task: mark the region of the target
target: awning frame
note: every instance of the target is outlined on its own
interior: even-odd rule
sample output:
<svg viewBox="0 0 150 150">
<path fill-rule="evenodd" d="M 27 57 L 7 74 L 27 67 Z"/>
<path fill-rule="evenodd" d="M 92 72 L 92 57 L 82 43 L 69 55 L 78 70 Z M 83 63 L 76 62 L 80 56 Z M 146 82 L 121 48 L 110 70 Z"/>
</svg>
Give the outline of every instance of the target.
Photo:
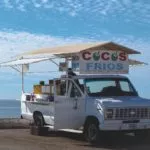
<svg viewBox="0 0 150 150">
<path fill-rule="evenodd" d="M 65 60 L 68 64 L 68 61 L 71 61 L 71 56 L 77 53 L 88 50 L 94 51 L 92 50 L 103 50 L 107 49 L 108 50 L 119 51 L 123 51 L 127 53 L 128 54 L 139 54 L 141 53 L 137 51 L 130 48 L 126 47 L 122 45 L 117 44 L 113 42 L 102 42 L 100 43 L 92 43 L 84 44 L 86 43 L 80 44 L 70 45 L 58 47 L 51 48 L 45 49 L 41 49 L 28 52 L 24 53 L 20 55 L 14 60 L 6 62 L 0 63 L 0 67 L 10 67 L 15 70 L 21 73 L 22 75 L 22 91 L 24 94 L 24 70 L 23 65 L 27 65 L 40 62 L 49 60 L 50 61 L 56 65 L 59 66 L 54 60 L 56 58 L 65 58 Z M 130 61 L 133 63 L 135 61 L 137 66 L 137 64 L 144 64 L 146 64 L 145 63 L 138 61 L 132 60 Z M 18 69 L 18 66 L 20 66 L 22 67 Z M 19 62 L 20 60 L 20 64 Z"/>
</svg>

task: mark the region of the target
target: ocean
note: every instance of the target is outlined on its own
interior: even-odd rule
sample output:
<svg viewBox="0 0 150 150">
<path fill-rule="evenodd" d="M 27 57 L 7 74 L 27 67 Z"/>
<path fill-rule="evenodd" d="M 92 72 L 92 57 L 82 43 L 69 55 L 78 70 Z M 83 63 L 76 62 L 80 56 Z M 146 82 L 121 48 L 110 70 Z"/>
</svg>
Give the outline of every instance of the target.
<svg viewBox="0 0 150 150">
<path fill-rule="evenodd" d="M 0 100 L 0 118 L 20 118 L 21 112 L 21 107 L 20 109 L 21 102 L 18 100 Z"/>
</svg>

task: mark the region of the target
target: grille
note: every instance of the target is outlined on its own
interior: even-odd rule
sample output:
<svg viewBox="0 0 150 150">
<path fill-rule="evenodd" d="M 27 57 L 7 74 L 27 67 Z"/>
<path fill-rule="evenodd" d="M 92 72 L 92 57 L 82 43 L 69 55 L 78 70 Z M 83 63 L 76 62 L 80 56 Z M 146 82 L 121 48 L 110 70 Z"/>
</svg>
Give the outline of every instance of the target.
<svg viewBox="0 0 150 150">
<path fill-rule="evenodd" d="M 150 118 L 149 109 L 150 108 L 117 108 L 115 109 L 114 110 L 114 119 L 118 120 L 133 119 L 148 119 Z"/>
</svg>

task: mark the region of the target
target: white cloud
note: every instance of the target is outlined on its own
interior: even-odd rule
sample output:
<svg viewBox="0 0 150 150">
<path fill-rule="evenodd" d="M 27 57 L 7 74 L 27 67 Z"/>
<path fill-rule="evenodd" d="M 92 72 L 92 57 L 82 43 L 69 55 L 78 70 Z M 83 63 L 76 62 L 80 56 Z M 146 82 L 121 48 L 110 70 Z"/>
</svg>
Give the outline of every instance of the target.
<svg viewBox="0 0 150 150">
<path fill-rule="evenodd" d="M 48 3 L 48 0 L 42 0 L 42 3 Z"/>
<path fill-rule="evenodd" d="M 45 35 L 32 34 L 27 32 L 17 32 L 9 30 L 5 31 L 0 31 L 0 57 L 2 58 L 1 61 L 3 61 L 18 54 L 28 50 L 40 48 L 44 47 L 48 47 L 58 45 L 60 45 L 73 42 L 81 42 L 85 40 L 86 39 L 78 38 L 66 38 L 56 37 Z"/>
<path fill-rule="evenodd" d="M 23 12 L 27 11 L 26 10 L 24 6 L 25 5 L 20 4 L 17 8 L 19 8 L 17 9 Z"/>
<path fill-rule="evenodd" d="M 127 18 L 131 21 L 133 20 L 139 22 L 141 22 L 150 23 L 150 3 L 148 0 L 147 2 L 140 0 L 132 1 L 134 0 L 121 0 L 123 1 L 117 0 L 108 0 L 110 1 L 102 0 L 81 0 L 62 0 L 64 1 L 56 0 L 2 0 L 4 4 L 4 7 L 18 9 L 16 10 L 25 11 L 37 11 L 37 10 L 42 8 L 49 11 L 53 11 L 57 13 L 68 13 L 68 15 L 73 16 L 79 16 L 83 13 L 88 14 L 89 17 L 93 17 L 93 15 L 98 17 L 102 17 L 103 16 L 106 20 L 108 16 L 111 17 L 116 17 L 123 16 Z M 40 14 L 42 13 L 40 10 Z"/>
<path fill-rule="evenodd" d="M 12 5 L 11 0 L 4 0 L 4 4 L 6 8 L 13 8 L 13 3 Z"/>
</svg>

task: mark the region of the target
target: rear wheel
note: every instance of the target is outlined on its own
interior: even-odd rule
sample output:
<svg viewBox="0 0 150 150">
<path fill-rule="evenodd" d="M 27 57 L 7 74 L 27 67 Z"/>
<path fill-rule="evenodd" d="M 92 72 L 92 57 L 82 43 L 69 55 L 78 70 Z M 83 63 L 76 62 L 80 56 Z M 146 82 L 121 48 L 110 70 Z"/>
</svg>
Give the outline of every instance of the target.
<svg viewBox="0 0 150 150">
<path fill-rule="evenodd" d="M 41 113 L 37 113 L 35 114 L 34 115 L 34 124 L 39 127 L 43 127 L 44 125 L 44 121 L 43 117 Z"/>
<path fill-rule="evenodd" d="M 43 126 L 45 125 L 45 123 L 42 113 L 38 112 L 35 112 L 33 116 L 34 122 L 34 123 L 30 125 L 30 133 L 33 135 L 37 135 L 44 136 L 48 135 L 48 127 Z"/>
<path fill-rule="evenodd" d="M 89 142 L 94 143 L 98 142 L 99 138 L 99 131 L 98 122 L 94 120 L 93 121 L 91 120 L 92 121 L 87 121 L 87 122 L 84 127 L 84 135 L 85 139 Z"/>
</svg>

